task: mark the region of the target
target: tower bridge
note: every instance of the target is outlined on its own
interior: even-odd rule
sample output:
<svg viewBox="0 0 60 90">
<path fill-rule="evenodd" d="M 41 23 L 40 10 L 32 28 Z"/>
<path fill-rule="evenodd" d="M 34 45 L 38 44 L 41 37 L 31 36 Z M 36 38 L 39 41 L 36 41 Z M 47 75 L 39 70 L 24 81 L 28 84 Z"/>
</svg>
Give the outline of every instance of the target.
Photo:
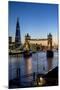
<svg viewBox="0 0 60 90">
<path fill-rule="evenodd" d="M 47 38 L 39 39 L 35 39 L 31 38 L 31 37 L 27 32 L 27 35 L 25 37 L 25 42 L 24 46 L 26 47 L 27 45 L 27 49 L 30 48 L 31 43 L 32 44 L 34 44 L 40 47 L 44 47 L 43 46 L 48 48 L 48 49 L 52 50 L 52 36 L 50 32 L 47 36 Z"/>
</svg>

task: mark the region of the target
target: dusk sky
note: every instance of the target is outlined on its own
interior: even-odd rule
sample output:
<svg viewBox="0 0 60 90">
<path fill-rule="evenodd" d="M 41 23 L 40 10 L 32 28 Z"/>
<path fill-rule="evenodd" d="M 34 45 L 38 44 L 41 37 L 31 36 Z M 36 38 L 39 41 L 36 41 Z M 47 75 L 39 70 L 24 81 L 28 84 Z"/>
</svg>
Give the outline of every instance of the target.
<svg viewBox="0 0 60 90">
<path fill-rule="evenodd" d="M 16 27 L 17 17 L 19 17 L 19 22 L 20 26 L 21 38 L 23 42 L 25 34 L 29 33 L 32 39 L 33 38 L 47 38 L 47 34 L 51 33 L 52 34 L 54 39 L 57 39 L 58 37 L 58 5 L 56 4 L 44 4 L 38 3 L 40 4 L 36 3 L 38 4 L 34 3 L 28 3 L 18 2 L 14 2 L 10 1 L 9 4 L 9 36 L 12 36 L 13 38 L 15 37 Z"/>
</svg>

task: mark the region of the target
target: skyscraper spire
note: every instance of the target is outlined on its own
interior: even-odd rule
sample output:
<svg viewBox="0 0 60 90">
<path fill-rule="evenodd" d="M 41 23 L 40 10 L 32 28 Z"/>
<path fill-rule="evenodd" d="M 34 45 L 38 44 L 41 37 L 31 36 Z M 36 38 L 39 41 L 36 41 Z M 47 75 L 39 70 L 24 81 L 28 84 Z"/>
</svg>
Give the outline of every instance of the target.
<svg viewBox="0 0 60 90">
<path fill-rule="evenodd" d="M 19 47 L 21 44 L 21 40 L 20 29 L 19 22 L 19 18 L 17 18 L 16 29 L 15 39 L 15 43 L 16 47 Z"/>
</svg>

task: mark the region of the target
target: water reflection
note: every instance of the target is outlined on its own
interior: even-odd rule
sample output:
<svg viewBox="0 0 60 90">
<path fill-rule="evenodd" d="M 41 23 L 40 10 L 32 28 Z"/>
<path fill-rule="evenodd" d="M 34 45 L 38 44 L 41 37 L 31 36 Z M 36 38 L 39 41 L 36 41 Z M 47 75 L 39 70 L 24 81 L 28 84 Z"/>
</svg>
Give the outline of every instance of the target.
<svg viewBox="0 0 60 90">
<path fill-rule="evenodd" d="M 29 58 L 24 58 L 24 60 L 25 66 L 24 64 L 25 68 L 25 74 L 29 76 L 25 78 L 29 81 L 33 78 L 31 77 L 32 69 L 32 57 L 27 57 Z"/>
<path fill-rule="evenodd" d="M 25 58 L 25 62 L 24 60 L 25 64 L 25 70 L 26 74 L 28 74 L 32 73 L 32 57 Z"/>
<path fill-rule="evenodd" d="M 58 56 L 57 52 L 54 53 L 54 57 L 52 58 L 48 58 L 47 60 L 46 55 L 46 53 L 44 52 L 39 52 L 38 55 L 38 64 L 37 61 L 37 54 L 36 53 L 32 55 L 32 57 L 25 58 L 23 57 L 12 57 L 14 56 L 9 57 L 9 79 L 12 79 L 16 77 L 16 72 L 17 68 L 20 68 L 21 73 L 20 71 L 21 75 L 22 76 L 27 75 L 35 72 L 36 74 L 37 72 L 37 63 L 38 65 L 38 73 L 43 73 L 44 75 L 44 73 L 49 71 L 51 69 L 57 66 L 58 66 Z M 31 78 L 32 77 L 28 77 L 26 78 L 30 80 Z M 25 78 L 21 78 L 23 82 L 24 79 Z"/>
<path fill-rule="evenodd" d="M 52 69 L 52 64 L 53 58 L 47 58 L 47 59 L 48 71 Z"/>
<path fill-rule="evenodd" d="M 20 60 L 19 57 L 16 57 L 16 77 L 18 80 L 21 76 L 20 64 Z"/>
<path fill-rule="evenodd" d="M 20 68 L 20 58 L 18 57 L 16 57 L 16 67 L 17 69 Z"/>
</svg>

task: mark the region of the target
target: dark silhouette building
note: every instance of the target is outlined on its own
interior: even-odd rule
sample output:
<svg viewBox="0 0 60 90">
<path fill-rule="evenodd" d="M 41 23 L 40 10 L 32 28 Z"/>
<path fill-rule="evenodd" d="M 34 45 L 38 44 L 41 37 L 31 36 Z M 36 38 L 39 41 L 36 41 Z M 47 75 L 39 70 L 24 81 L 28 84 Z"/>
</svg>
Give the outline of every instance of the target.
<svg viewBox="0 0 60 90">
<path fill-rule="evenodd" d="M 12 42 L 12 38 L 13 37 L 9 36 L 9 44 L 13 43 Z"/>
<path fill-rule="evenodd" d="M 19 19 L 17 18 L 16 30 L 15 39 L 15 44 L 16 48 L 20 46 L 21 44 L 21 40 L 20 29 L 19 23 Z"/>
</svg>

